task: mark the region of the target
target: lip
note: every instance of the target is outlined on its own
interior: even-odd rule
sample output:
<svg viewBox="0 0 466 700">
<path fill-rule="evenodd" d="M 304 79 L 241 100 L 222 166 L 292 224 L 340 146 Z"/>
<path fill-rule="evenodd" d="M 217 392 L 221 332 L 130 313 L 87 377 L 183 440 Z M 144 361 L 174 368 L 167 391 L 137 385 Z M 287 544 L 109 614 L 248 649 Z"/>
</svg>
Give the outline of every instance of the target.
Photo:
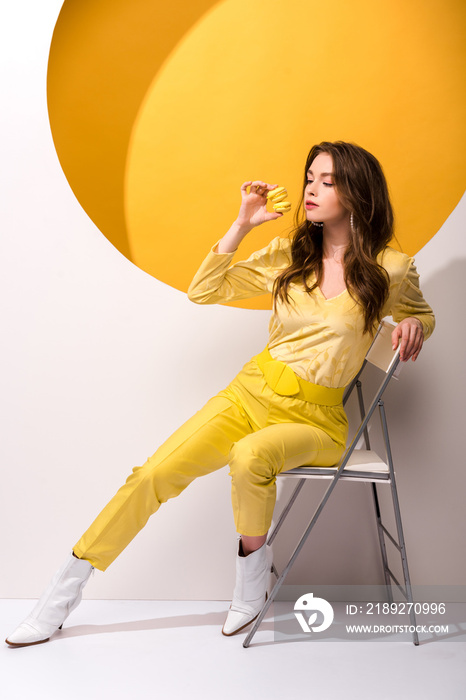
<svg viewBox="0 0 466 700">
<path fill-rule="evenodd" d="M 319 205 L 311 201 L 307 201 L 305 204 L 305 208 L 310 210 L 311 209 L 317 208 Z"/>
</svg>

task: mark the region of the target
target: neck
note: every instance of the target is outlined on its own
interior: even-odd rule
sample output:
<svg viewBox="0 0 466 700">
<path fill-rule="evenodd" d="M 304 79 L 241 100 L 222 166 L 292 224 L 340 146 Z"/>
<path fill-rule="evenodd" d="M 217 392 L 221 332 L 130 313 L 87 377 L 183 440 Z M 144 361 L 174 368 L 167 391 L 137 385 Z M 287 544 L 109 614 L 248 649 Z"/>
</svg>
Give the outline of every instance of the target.
<svg viewBox="0 0 466 700">
<path fill-rule="evenodd" d="M 350 235 L 347 222 L 340 222 L 337 224 L 330 224 L 324 223 L 323 232 L 323 257 L 342 260 L 344 255 L 345 250 L 349 243 L 350 239 Z"/>
</svg>

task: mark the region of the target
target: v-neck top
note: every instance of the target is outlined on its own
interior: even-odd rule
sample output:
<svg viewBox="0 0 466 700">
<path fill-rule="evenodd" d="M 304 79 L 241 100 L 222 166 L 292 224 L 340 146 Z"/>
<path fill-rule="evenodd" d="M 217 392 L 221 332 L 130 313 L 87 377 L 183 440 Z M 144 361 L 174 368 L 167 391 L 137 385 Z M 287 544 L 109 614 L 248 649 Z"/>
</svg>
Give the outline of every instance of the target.
<svg viewBox="0 0 466 700">
<path fill-rule="evenodd" d="M 372 340 L 371 334 L 364 332 L 364 317 L 361 305 L 355 301 L 347 290 L 327 299 L 318 287 L 309 294 L 301 283 L 292 283 L 289 287 L 290 305 L 278 301 L 270 319 L 268 347 L 273 358 L 285 362 L 302 378 L 319 385 L 336 388 L 346 386 L 358 372 Z M 235 253 L 217 253 L 213 247 L 199 268 L 188 290 L 188 297 L 196 303 L 207 304 L 236 301 L 271 292 L 276 276 L 291 264 L 291 239 L 277 237 L 264 248 L 254 253 L 246 260 L 232 263 Z M 412 258 L 388 246 L 376 259 L 386 270 L 390 279 L 389 295 L 381 316 L 392 316 L 395 323 L 413 315 L 421 321 L 426 339 L 434 329 L 435 319 L 431 308 L 424 299 L 419 286 L 419 277 Z M 309 278 L 309 287 L 316 281 L 313 272 Z"/>
</svg>

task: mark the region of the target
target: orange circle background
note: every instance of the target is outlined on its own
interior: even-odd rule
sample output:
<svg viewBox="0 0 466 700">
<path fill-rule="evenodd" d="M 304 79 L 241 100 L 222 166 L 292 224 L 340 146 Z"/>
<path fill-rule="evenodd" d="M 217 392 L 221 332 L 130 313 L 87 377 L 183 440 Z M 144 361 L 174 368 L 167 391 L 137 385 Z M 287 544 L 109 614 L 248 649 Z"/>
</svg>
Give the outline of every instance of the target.
<svg viewBox="0 0 466 700">
<path fill-rule="evenodd" d="M 464 46 L 465 4 L 456 0 L 420 2 L 356 0 L 350 4 L 342 0 L 326 5 L 300 0 L 281 3 L 268 0 L 228 0 L 218 3 L 196 1 L 173 4 L 168 11 L 164 2 L 99 0 L 89 3 L 65 1 L 52 40 L 48 76 L 49 111 L 53 136 L 62 166 L 79 201 L 107 238 L 142 270 L 184 291 L 207 250 L 226 230 L 237 213 L 240 182 L 257 177 L 286 185 L 294 202 L 299 198 L 304 159 L 313 142 L 340 139 L 354 141 L 376 154 L 385 168 L 397 216 L 397 237 L 406 253 L 414 254 L 437 232 L 464 192 L 465 113 L 464 82 L 465 51 Z M 288 231 L 293 220 L 289 216 L 256 230 L 242 245 L 242 257 Z M 239 305 L 267 308 L 269 299 L 257 299 Z"/>
</svg>

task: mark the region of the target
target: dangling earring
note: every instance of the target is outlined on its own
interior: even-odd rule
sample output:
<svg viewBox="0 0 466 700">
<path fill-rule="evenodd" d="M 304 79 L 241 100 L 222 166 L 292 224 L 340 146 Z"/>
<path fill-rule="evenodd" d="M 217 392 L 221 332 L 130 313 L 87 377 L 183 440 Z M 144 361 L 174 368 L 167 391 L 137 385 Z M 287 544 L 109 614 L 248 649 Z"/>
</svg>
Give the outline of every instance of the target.
<svg viewBox="0 0 466 700">
<path fill-rule="evenodd" d="M 323 222 L 312 222 L 314 226 L 323 227 Z"/>
<path fill-rule="evenodd" d="M 354 219 L 353 212 L 351 212 L 350 215 L 350 228 L 353 233 L 355 233 L 356 232 L 354 224 Z"/>
</svg>

